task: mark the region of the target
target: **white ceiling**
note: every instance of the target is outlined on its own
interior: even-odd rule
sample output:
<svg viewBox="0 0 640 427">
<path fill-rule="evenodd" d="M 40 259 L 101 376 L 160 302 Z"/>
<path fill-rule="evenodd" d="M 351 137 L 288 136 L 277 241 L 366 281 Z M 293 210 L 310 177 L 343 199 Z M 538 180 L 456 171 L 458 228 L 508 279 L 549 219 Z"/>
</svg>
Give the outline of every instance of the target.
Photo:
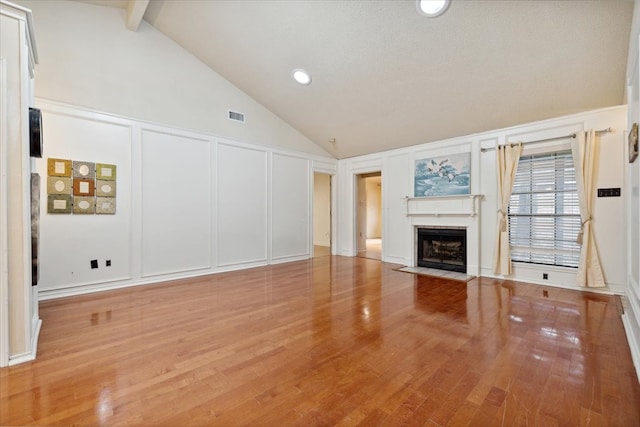
<svg viewBox="0 0 640 427">
<path fill-rule="evenodd" d="M 291 1 L 223 1 L 151 0 L 143 18 L 338 159 L 449 138 L 623 103 L 627 56 L 633 1 L 453 1 L 445 15 L 433 20 L 417 14 L 415 1 Z M 291 79 L 291 70 L 300 67 L 312 73 L 313 83 L 302 87 Z"/>
<path fill-rule="evenodd" d="M 101 6 L 106 6 L 126 9 L 128 6 L 129 0 L 77 0 L 82 2 Z"/>
</svg>

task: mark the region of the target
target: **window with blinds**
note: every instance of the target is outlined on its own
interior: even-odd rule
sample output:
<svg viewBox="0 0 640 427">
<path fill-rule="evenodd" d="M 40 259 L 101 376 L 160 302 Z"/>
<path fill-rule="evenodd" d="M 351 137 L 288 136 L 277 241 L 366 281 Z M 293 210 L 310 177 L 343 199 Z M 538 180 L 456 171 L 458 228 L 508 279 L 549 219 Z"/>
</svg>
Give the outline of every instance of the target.
<svg viewBox="0 0 640 427">
<path fill-rule="evenodd" d="M 564 151 L 531 156 L 521 157 L 519 163 L 508 209 L 509 233 L 512 261 L 559 266 L 577 267 L 579 262 L 580 248 L 576 240 L 581 224 L 575 174 L 571 151 Z"/>
</svg>

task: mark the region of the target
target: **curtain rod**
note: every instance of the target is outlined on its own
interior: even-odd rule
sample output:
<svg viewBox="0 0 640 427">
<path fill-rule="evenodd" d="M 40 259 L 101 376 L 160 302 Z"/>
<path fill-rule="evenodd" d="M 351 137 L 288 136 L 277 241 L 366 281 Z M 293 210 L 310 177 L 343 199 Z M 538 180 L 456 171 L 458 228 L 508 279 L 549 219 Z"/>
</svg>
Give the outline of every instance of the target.
<svg viewBox="0 0 640 427">
<path fill-rule="evenodd" d="M 535 143 L 547 142 L 551 141 L 567 139 L 572 139 L 576 138 L 577 134 L 573 133 L 568 135 L 537 140 L 521 142 L 522 144 Z M 613 131 L 611 127 L 596 131 L 596 134 L 608 133 Z M 482 148 L 481 151 L 482 152 L 492 151 L 496 149 L 494 146 L 489 148 Z M 516 144 L 515 142 L 511 144 Z"/>
</svg>

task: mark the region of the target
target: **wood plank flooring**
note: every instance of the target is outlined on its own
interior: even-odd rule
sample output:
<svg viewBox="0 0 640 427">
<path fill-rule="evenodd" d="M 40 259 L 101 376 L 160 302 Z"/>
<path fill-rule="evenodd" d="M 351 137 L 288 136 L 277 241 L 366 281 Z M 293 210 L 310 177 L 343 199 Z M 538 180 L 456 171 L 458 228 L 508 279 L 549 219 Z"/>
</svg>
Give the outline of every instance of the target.
<svg viewBox="0 0 640 427">
<path fill-rule="evenodd" d="M 382 249 L 382 242 L 380 238 L 366 238 L 366 245 L 365 250 L 358 251 L 357 256 L 359 257 L 380 260 L 382 259 L 381 251 Z"/>
<path fill-rule="evenodd" d="M 162 284 L 136 287 L 41 303 L 42 328 L 37 361 L 0 370 L 0 425 L 147 426 L 287 426 L 377 425 L 476 426 L 640 426 L 640 392 L 615 297 L 481 278 L 466 283 L 393 271 L 399 266 L 368 259 L 327 256 L 303 261 Z"/>
</svg>

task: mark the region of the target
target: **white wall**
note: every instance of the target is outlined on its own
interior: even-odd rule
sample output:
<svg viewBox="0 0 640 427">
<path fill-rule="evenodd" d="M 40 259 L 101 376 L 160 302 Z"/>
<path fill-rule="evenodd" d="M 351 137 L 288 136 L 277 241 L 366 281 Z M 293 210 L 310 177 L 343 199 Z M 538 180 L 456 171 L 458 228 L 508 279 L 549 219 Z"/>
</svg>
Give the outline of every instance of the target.
<svg viewBox="0 0 640 427">
<path fill-rule="evenodd" d="M 279 150 L 181 130 L 38 99 L 36 104 L 43 112 L 45 142 L 43 159 L 36 160 L 36 166 L 44 181 L 41 192 L 41 266 L 40 297 L 44 299 L 199 275 L 308 258 L 311 253 L 311 179 L 314 169 L 335 170 L 337 161 L 291 151 Z M 72 215 L 47 213 L 47 161 L 49 157 L 115 164 L 117 168 L 116 215 Z M 97 258 L 100 267 L 92 270 L 89 262 Z M 111 267 L 106 267 L 106 260 L 111 260 Z"/>
<path fill-rule="evenodd" d="M 33 10 L 40 61 L 36 79 L 36 97 L 47 99 L 123 116 L 250 143 L 288 149 L 323 156 L 330 155 L 205 65 L 143 20 L 137 33 L 125 29 L 125 11 L 117 8 L 98 6 L 72 1 L 46 1 L 16 0 L 20 4 Z M 246 123 L 240 124 L 227 119 L 228 109 L 245 113 Z"/>
<path fill-rule="evenodd" d="M 627 177 L 627 190 L 628 204 L 626 225 L 628 238 L 627 249 L 627 255 L 628 263 L 625 292 L 625 297 L 623 301 L 625 312 L 623 316 L 623 320 L 637 373 L 640 379 L 640 196 L 640 159 L 636 159 L 634 163 L 628 164 Z M 639 73 L 640 43 L 640 1 L 636 0 L 635 5 L 630 39 L 627 72 L 627 89 L 626 93 L 628 109 L 627 133 L 633 123 L 640 123 L 640 77 Z"/>
<path fill-rule="evenodd" d="M 311 243 L 309 238 L 310 234 L 312 197 L 311 188 L 311 181 L 312 173 L 309 160 L 301 157 L 278 153 L 274 153 L 272 157 L 271 178 L 272 195 L 271 212 L 271 229 L 272 233 L 271 244 L 272 260 L 280 262 L 285 262 L 297 257 L 299 259 L 308 258 Z"/>
<path fill-rule="evenodd" d="M 594 224 L 596 237 L 609 291 L 622 294 L 625 288 L 626 254 L 626 231 L 624 223 L 627 194 L 624 172 L 626 168 L 625 147 L 626 107 L 621 106 L 467 136 L 381 153 L 341 160 L 339 164 L 341 183 L 339 189 L 340 229 L 338 253 L 349 256 L 355 255 L 354 224 L 354 175 L 377 169 L 382 170 L 383 218 L 383 260 L 408 265 L 414 261 L 414 225 L 448 225 L 468 227 L 474 237 L 468 248 L 470 272 L 492 278 L 492 262 L 497 208 L 495 162 L 495 151 L 481 152 L 482 148 L 492 148 L 507 141 L 527 141 L 570 134 L 579 130 L 613 128 L 616 132 L 602 135 L 601 139 L 602 149 L 597 187 L 622 187 L 624 196 L 617 198 L 598 198 L 595 202 Z M 464 152 L 471 152 L 471 193 L 483 195 L 476 215 L 407 215 L 407 197 L 413 197 L 413 171 L 416 160 Z M 569 268 L 541 267 L 516 262 L 513 279 L 536 283 L 575 288 L 575 270 Z M 525 154 L 540 148 L 553 149 L 565 144 L 568 140 L 544 145 L 536 144 L 526 147 Z M 447 202 L 450 210 L 473 211 L 469 201 L 462 209 L 462 201 Z M 549 274 L 549 280 L 542 280 L 543 271 Z"/>
<path fill-rule="evenodd" d="M 211 220 L 212 214 L 212 145 L 206 138 L 189 136 L 143 128 L 141 140 L 141 183 L 142 205 L 141 216 L 142 230 L 142 276 L 147 277 L 161 274 L 181 272 L 210 268 L 212 264 Z M 130 180 L 125 176 L 120 186 L 128 190 Z M 69 222 L 74 223 L 76 218 L 67 218 Z M 131 166 L 125 168 L 125 173 L 131 171 Z M 123 138 L 122 142 L 127 145 L 128 141 Z M 122 177 L 118 173 L 118 181 Z"/>
<path fill-rule="evenodd" d="M 268 189 L 267 152 L 252 147 L 236 146 L 229 144 L 222 144 L 218 147 L 217 180 L 219 186 L 217 202 L 217 252 L 220 265 L 225 267 L 246 264 L 250 265 L 266 263 L 267 258 L 267 234 L 268 218 L 267 193 Z M 244 246 L 238 242 L 245 242 Z"/>
<path fill-rule="evenodd" d="M 41 180 L 41 233 L 40 264 L 41 270 L 40 291 L 74 285 L 111 280 L 131 278 L 131 252 L 130 245 L 132 202 L 131 186 L 132 138 L 133 127 L 131 123 L 95 115 L 78 114 L 49 107 L 37 101 L 37 106 L 43 110 L 44 156 L 36 161 Z M 116 201 L 117 215 L 61 215 L 47 214 L 47 157 L 114 164 L 117 164 Z M 90 270 L 90 262 L 93 258 L 99 260 L 99 269 Z M 109 268 L 104 268 L 106 259 L 111 259 L 113 265 Z"/>
<path fill-rule="evenodd" d="M 33 10 L 40 59 L 35 90 L 44 113 L 45 158 L 52 157 L 110 163 L 118 165 L 117 214 L 88 216 L 48 215 L 43 204 L 41 297 L 46 298 L 202 274 L 309 257 L 310 251 L 310 174 L 316 166 L 332 174 L 336 163 L 330 155 L 144 21 L 136 33 L 125 29 L 125 10 L 68 1 L 17 1 Z M 245 113 L 246 122 L 241 124 L 227 120 L 228 109 Z M 44 160 L 36 163 L 41 175 L 46 176 Z M 99 261 L 99 269 L 89 269 L 91 258 Z"/>
<path fill-rule="evenodd" d="M 403 198 L 411 194 L 406 192 L 411 184 L 410 171 L 413 166 L 410 160 L 410 152 L 389 153 L 384 159 L 384 168 L 382 178 L 382 217 L 383 229 L 382 252 L 385 260 L 407 265 L 412 256 L 412 229 Z"/>
</svg>

